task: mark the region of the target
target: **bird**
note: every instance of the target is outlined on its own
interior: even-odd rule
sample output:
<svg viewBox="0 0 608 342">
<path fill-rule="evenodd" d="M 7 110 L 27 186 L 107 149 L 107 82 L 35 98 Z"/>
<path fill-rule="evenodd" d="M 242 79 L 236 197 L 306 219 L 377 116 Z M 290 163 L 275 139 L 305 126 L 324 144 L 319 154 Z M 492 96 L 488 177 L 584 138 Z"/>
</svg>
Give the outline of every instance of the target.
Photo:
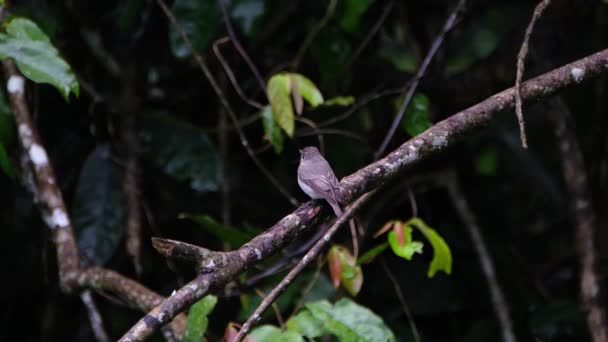
<svg viewBox="0 0 608 342">
<path fill-rule="evenodd" d="M 300 187 L 307 195 L 313 199 L 324 199 L 329 203 L 337 217 L 342 216 L 342 211 L 339 200 L 339 182 L 329 164 L 316 147 L 312 146 L 308 146 L 300 150 L 301 157 L 297 173 L 298 183 Z"/>
</svg>

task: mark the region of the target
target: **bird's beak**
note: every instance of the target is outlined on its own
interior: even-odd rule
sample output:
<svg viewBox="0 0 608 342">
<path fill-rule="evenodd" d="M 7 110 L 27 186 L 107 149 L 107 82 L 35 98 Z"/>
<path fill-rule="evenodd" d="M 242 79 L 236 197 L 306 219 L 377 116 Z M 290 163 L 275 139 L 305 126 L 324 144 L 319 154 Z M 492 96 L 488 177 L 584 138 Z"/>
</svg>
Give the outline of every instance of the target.
<svg viewBox="0 0 608 342">
<path fill-rule="evenodd" d="M 303 151 L 304 150 L 300 149 L 299 150 L 300 155 L 302 155 Z"/>
</svg>

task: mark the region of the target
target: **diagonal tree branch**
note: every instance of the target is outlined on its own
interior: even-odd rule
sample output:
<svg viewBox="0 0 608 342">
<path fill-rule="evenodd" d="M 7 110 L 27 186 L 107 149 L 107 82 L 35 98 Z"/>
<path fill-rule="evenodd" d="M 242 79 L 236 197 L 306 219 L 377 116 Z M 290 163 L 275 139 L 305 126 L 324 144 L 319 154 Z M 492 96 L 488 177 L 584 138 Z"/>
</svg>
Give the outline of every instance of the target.
<svg viewBox="0 0 608 342">
<path fill-rule="evenodd" d="M 214 254 L 202 267 L 203 273 L 166 300 L 140 320 L 122 337 L 120 341 L 136 341 L 143 340 L 181 311 L 214 289 L 218 289 L 237 276 L 245 269 L 277 251 L 312 226 L 315 222 L 323 217 L 320 213 L 321 206 L 314 202 L 308 202 L 286 216 L 265 232 L 235 251 Z M 342 204 L 347 204 L 361 195 L 393 180 L 414 166 L 450 146 L 473 131 L 489 123 L 503 110 L 512 109 L 514 105 L 514 88 L 509 88 L 473 106 L 445 119 L 414 138 L 406 142 L 382 159 L 375 162 L 342 179 L 340 185 L 340 197 Z M 607 49 L 558 68 L 528 81 L 522 84 L 522 99 L 532 101 L 547 97 L 559 91 L 596 76 L 608 70 L 608 49 Z M 222 267 L 216 267 L 216 262 L 223 262 Z"/>
</svg>

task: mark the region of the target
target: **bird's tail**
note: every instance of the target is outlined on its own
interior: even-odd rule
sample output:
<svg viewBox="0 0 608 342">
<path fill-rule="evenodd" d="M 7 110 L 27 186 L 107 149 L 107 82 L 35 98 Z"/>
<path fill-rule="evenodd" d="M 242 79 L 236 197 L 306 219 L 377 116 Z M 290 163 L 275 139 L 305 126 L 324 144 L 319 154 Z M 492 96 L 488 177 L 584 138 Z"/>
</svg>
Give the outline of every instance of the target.
<svg viewBox="0 0 608 342">
<path fill-rule="evenodd" d="M 337 202 L 338 201 L 328 201 L 337 217 L 339 217 L 341 216 L 343 212 L 340 206 Z"/>
</svg>

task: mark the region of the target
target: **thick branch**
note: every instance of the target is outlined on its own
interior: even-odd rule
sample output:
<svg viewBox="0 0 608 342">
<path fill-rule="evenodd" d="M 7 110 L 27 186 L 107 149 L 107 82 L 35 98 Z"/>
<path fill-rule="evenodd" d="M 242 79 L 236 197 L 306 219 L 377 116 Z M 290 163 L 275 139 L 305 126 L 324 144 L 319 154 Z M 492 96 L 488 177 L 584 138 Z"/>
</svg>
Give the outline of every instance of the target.
<svg viewBox="0 0 608 342">
<path fill-rule="evenodd" d="M 384 158 L 342 179 L 340 184 L 341 202 L 347 204 L 364 193 L 372 190 L 394 179 L 425 159 L 446 148 L 473 130 L 487 124 L 502 110 L 514 108 L 514 89 L 510 88 L 495 95 L 478 104 L 452 116 L 438 123 L 416 137 L 408 141 Z M 226 267 L 200 275 L 153 310 L 135 325 L 122 337 L 121 341 L 132 341 L 143 340 L 185 308 L 208 293 L 211 288 L 220 288 L 247 268 L 280 249 L 320 218 L 320 206 L 312 202 L 308 202 L 281 220 L 268 230 L 237 250 L 225 253 Z M 550 96 L 560 90 L 596 76 L 608 68 L 608 49 L 566 65 L 528 81 L 522 85 L 522 99 L 529 101 Z"/>
</svg>

